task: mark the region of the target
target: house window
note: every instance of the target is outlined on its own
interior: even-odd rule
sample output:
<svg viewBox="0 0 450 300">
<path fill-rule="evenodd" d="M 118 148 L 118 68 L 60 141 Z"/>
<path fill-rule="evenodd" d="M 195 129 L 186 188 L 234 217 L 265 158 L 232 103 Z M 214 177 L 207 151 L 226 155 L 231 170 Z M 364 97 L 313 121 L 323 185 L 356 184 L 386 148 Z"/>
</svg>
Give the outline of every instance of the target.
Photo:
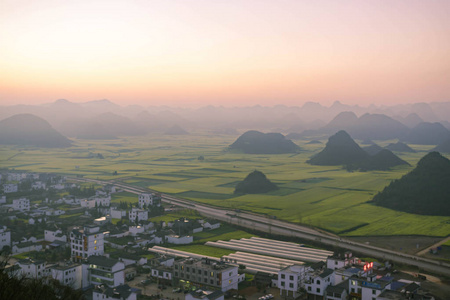
<svg viewBox="0 0 450 300">
<path fill-rule="evenodd" d="M 316 284 L 320 284 L 320 280 L 318 280 L 317 279 Z"/>
<path fill-rule="evenodd" d="M 317 288 L 316 291 L 318 293 L 320 293 L 320 288 Z"/>
<path fill-rule="evenodd" d="M 233 283 L 232 282 L 231 278 L 229 281 L 229 284 Z"/>
<path fill-rule="evenodd" d="M 308 291 L 311 291 L 311 286 L 308 286 Z"/>
<path fill-rule="evenodd" d="M 187 266 L 186 271 L 189 272 L 190 270 L 189 266 L 188 268 Z"/>
<path fill-rule="evenodd" d="M 292 275 L 291 274 L 289 278 L 291 281 L 294 280 L 294 276 Z"/>
<path fill-rule="evenodd" d="M 214 280 L 212 278 L 210 281 L 210 284 L 214 284 Z"/>
<path fill-rule="evenodd" d="M 229 272 L 229 276 L 232 276 L 232 272 Z"/>
<path fill-rule="evenodd" d="M 199 268 L 198 273 L 200 276 L 201 274 L 201 270 Z"/>
<path fill-rule="evenodd" d="M 283 280 L 281 283 L 282 288 L 283 287 L 285 286 L 285 282 Z"/>
<path fill-rule="evenodd" d="M 292 288 L 294 287 L 293 283 L 289 283 L 289 287 Z"/>
<path fill-rule="evenodd" d="M 376 294 L 376 290 L 373 289 L 372 292 L 373 296 L 374 295 Z"/>
<path fill-rule="evenodd" d="M 281 274 L 281 279 L 285 279 L 285 274 Z"/>
</svg>

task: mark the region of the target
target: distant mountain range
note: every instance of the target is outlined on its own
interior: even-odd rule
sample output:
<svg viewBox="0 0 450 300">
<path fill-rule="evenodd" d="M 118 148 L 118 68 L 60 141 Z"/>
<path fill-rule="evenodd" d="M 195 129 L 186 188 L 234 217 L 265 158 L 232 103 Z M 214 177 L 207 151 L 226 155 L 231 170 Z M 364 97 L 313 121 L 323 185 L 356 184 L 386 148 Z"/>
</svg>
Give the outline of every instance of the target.
<svg viewBox="0 0 450 300">
<path fill-rule="evenodd" d="M 194 109 L 178 108 L 163 106 L 142 107 L 138 105 L 120 106 L 106 99 L 91 101 L 83 103 L 76 103 L 63 99 L 42 105 L 17 105 L 0 107 L 0 120 L 16 114 L 27 113 L 33 114 L 46 120 L 58 131 L 69 137 L 85 136 L 79 125 L 94 123 L 102 125 L 104 131 L 108 131 L 110 127 L 106 120 L 99 122 L 98 118 L 104 114 L 111 114 L 129 119 L 124 129 L 130 129 L 134 127 L 137 131 L 123 130 L 124 133 L 113 132 L 114 136 L 155 132 L 163 133 L 172 126 L 178 125 L 185 130 L 190 132 L 196 129 L 207 129 L 208 131 L 235 130 L 243 132 L 250 128 L 258 131 L 304 134 L 300 137 L 311 134 L 326 136 L 341 130 L 345 130 L 355 138 L 375 140 L 393 138 L 408 142 L 402 139 L 405 129 L 413 128 L 423 122 L 439 122 L 445 127 L 450 127 L 450 102 L 434 103 L 421 103 L 387 106 L 377 106 L 373 105 L 366 107 L 344 104 L 337 101 L 328 107 L 318 103 L 310 102 L 305 103 L 301 106 L 288 106 L 280 105 L 268 107 L 258 105 L 249 107 L 235 107 L 207 106 Z M 112 133 L 106 133 L 108 138 Z"/>
<path fill-rule="evenodd" d="M 357 169 L 361 171 L 374 170 L 387 170 L 395 166 L 409 164 L 387 149 L 380 149 L 375 145 L 366 148 L 366 151 L 357 144 L 346 131 L 341 130 L 334 135 L 330 137 L 324 149 L 320 152 L 312 157 L 307 162 L 313 165 L 331 165 L 329 166 L 342 165 L 351 170 L 355 170 Z"/>
<path fill-rule="evenodd" d="M 450 131 L 441 124 L 439 123 L 434 123 L 424 122 L 419 124 L 409 131 L 409 133 L 405 136 L 403 140 L 409 143 L 414 144 L 433 145 L 437 145 L 449 139 L 450 139 Z"/>
<path fill-rule="evenodd" d="M 431 215 L 450 216 L 450 161 L 437 152 L 430 152 L 423 157 L 418 163 L 415 169 L 398 180 L 392 182 L 373 198 L 372 202 L 377 205 L 382 206 L 396 210 L 417 214 Z"/>
<path fill-rule="evenodd" d="M 7 145 L 33 146 L 40 147 L 55 148 L 70 147 L 72 142 L 58 132 L 45 120 L 36 116 L 29 114 L 19 114 L 0 121 L 0 144 Z"/>
<path fill-rule="evenodd" d="M 251 154 L 274 154 L 295 153 L 299 151 L 301 148 L 283 135 L 279 133 L 264 133 L 257 131 L 248 131 L 243 134 L 232 144 L 229 147 L 230 150 L 235 150 L 240 151 L 244 153 Z"/>
</svg>

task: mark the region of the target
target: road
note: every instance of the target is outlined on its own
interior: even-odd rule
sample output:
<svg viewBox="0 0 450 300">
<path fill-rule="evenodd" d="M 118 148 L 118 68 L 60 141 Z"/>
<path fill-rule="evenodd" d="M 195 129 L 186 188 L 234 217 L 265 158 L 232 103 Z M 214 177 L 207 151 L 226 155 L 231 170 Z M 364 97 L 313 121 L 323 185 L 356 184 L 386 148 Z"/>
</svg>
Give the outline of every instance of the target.
<svg viewBox="0 0 450 300">
<path fill-rule="evenodd" d="M 301 238 L 361 253 L 368 256 L 404 264 L 418 267 L 421 270 L 425 270 L 434 273 L 450 276 L 450 264 L 436 261 L 412 255 L 402 253 L 365 244 L 359 243 L 324 232 L 319 231 L 308 227 L 290 223 L 260 215 L 252 213 L 232 210 L 210 206 L 179 198 L 170 195 L 162 194 L 162 201 L 197 210 L 202 215 L 232 224 L 247 228 L 270 233 L 270 234 Z M 70 178 L 67 179 L 84 182 L 91 182 L 101 184 L 113 184 L 128 192 L 139 194 L 145 192 L 156 192 L 151 190 L 132 186 L 115 181 L 108 181 L 80 178 Z"/>
</svg>

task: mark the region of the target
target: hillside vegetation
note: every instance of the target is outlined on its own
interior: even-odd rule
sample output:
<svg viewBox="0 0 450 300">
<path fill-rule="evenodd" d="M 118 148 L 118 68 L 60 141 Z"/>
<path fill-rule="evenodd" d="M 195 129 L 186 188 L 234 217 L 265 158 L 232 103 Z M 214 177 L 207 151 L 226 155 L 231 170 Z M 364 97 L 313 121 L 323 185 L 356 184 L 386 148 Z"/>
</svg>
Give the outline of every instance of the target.
<svg viewBox="0 0 450 300">
<path fill-rule="evenodd" d="M 401 211 L 418 214 L 444 216 L 450 216 L 450 161 L 437 152 L 431 152 L 423 157 L 419 162 L 416 168 L 398 180 L 394 181 L 381 192 L 376 195 L 373 199 L 374 204 Z"/>
<path fill-rule="evenodd" d="M 279 188 L 268 179 L 267 180 L 266 175 L 259 171 L 255 170 L 246 177 L 242 182 L 238 183 L 234 192 L 236 194 L 252 194 L 265 193 L 273 190 L 277 190 Z"/>
<path fill-rule="evenodd" d="M 234 143 L 229 146 L 229 149 L 241 151 L 247 154 L 275 154 L 294 153 L 299 151 L 301 148 L 283 135 L 279 133 L 264 133 L 257 131 L 247 131 L 238 138 Z"/>
</svg>

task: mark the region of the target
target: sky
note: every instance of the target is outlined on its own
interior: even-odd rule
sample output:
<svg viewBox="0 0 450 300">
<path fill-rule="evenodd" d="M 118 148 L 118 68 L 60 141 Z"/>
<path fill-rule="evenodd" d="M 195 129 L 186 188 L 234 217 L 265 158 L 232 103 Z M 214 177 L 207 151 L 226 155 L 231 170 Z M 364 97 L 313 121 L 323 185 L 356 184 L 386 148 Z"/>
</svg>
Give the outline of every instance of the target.
<svg viewBox="0 0 450 300">
<path fill-rule="evenodd" d="M 311 100 L 327 105 L 335 101 L 358 105 L 449 101 L 450 89 L 450 0 L 392 0 L 388 1 L 356 0 L 339 1 L 333 0 L 170 0 L 106 0 L 0 0 L 0 105 L 48 103 L 63 98 L 75 102 L 108 99 L 118 104 L 195 106 L 204 105 L 243 106 L 248 105 L 300 105 Z"/>
</svg>

